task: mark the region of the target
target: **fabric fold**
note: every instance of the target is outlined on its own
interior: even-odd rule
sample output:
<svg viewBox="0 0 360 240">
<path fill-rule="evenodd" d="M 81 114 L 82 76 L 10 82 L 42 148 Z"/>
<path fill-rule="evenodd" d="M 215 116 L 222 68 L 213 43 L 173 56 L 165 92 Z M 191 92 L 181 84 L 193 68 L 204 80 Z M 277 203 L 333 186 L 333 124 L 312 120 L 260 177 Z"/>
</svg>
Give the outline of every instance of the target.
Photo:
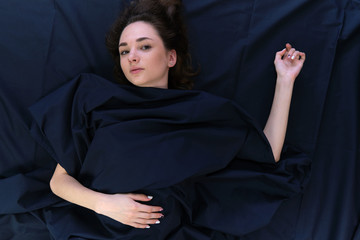
<svg viewBox="0 0 360 240">
<path fill-rule="evenodd" d="M 292 153 L 279 163 L 275 164 L 270 145 L 262 131 L 247 113 L 240 107 L 230 100 L 199 91 L 190 91 L 122 86 L 92 74 L 83 74 L 44 98 L 30 108 L 34 121 L 31 128 L 32 135 L 54 158 L 67 172 L 89 188 L 106 193 L 142 192 L 152 194 L 156 199 L 153 204 L 161 204 L 167 211 L 166 218 L 158 228 L 161 233 L 158 239 L 179 239 L 178 236 L 173 238 L 163 235 L 182 228 L 182 222 L 187 221 L 186 226 L 199 231 L 196 226 L 211 231 L 238 236 L 248 233 L 266 225 L 282 201 L 302 191 L 304 183 L 308 177 L 310 160 L 303 153 Z M 63 207 L 69 218 L 74 214 L 74 224 L 67 233 L 60 229 L 59 224 L 52 229 L 54 235 L 63 234 L 86 234 L 86 228 L 76 226 L 78 215 L 90 215 L 104 224 L 104 228 L 100 228 L 102 239 L 115 239 L 126 227 L 112 220 L 76 206 Z M 57 209 L 49 210 L 52 221 L 59 221 L 54 216 L 66 214 Z M 135 235 L 144 236 L 137 230 L 131 230 Z M 217 220 L 221 216 L 221 224 Z M 114 234 L 111 226 L 116 229 Z"/>
</svg>

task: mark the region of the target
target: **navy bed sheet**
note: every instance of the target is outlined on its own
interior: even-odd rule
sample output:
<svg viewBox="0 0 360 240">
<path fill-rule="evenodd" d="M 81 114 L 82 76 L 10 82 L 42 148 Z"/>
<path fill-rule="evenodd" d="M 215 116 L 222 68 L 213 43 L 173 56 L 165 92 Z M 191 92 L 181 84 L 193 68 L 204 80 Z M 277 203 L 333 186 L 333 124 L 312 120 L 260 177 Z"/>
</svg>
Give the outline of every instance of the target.
<svg viewBox="0 0 360 240">
<path fill-rule="evenodd" d="M 222 0 L 208 0 L 200 1 L 184 0 L 185 12 L 194 64 L 199 64 L 201 72 L 197 78 L 195 87 L 235 101 L 240 105 L 261 124 L 265 124 L 271 105 L 275 81 L 275 71 L 273 65 L 274 53 L 282 48 L 287 41 L 308 54 L 304 68 L 296 82 L 291 109 L 286 143 L 310 155 L 312 159 L 312 173 L 310 181 L 304 193 L 288 200 L 282 204 L 268 225 L 240 238 L 247 240 L 263 239 L 328 240 L 360 240 L 360 94 L 360 0 L 289 1 Z M 42 210 L 60 201 L 51 194 L 48 185 L 55 163 L 47 152 L 32 139 L 27 126 L 30 118 L 29 107 L 42 97 L 67 82 L 80 73 L 90 72 L 108 79 L 112 79 L 112 61 L 105 48 L 104 37 L 122 6 L 120 0 L 64 0 L 31 0 L 0 1 L 0 204 L 0 239 L 51 239 Z"/>
</svg>

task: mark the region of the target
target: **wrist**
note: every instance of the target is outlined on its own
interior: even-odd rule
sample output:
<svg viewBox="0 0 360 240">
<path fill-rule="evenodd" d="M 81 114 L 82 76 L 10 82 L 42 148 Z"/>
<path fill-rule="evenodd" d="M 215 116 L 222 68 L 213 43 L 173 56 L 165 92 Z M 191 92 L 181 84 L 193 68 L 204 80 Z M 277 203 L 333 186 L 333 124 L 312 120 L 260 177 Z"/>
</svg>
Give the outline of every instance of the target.
<svg viewBox="0 0 360 240">
<path fill-rule="evenodd" d="M 99 214 L 101 214 L 102 213 L 107 201 L 108 196 L 107 194 L 99 193 L 98 193 L 94 200 L 93 211 L 94 211 Z"/>
<path fill-rule="evenodd" d="M 286 76 L 278 76 L 280 75 L 277 76 L 276 85 L 279 86 L 287 88 L 292 88 L 295 82 L 295 78 Z"/>
</svg>

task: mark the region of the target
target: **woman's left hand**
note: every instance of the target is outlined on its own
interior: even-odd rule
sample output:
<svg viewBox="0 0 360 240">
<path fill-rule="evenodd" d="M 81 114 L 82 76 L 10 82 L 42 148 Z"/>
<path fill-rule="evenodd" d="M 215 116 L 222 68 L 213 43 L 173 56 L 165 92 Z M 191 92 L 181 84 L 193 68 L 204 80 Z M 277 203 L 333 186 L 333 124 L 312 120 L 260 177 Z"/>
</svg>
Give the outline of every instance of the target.
<svg viewBox="0 0 360 240">
<path fill-rule="evenodd" d="M 275 59 L 274 62 L 276 70 L 278 76 L 278 80 L 284 81 L 288 81 L 291 83 L 293 83 L 300 72 L 303 66 L 305 59 L 306 58 L 305 53 L 298 51 L 294 48 L 292 48 L 291 44 L 287 43 L 285 48 L 282 50 L 276 53 Z"/>
</svg>

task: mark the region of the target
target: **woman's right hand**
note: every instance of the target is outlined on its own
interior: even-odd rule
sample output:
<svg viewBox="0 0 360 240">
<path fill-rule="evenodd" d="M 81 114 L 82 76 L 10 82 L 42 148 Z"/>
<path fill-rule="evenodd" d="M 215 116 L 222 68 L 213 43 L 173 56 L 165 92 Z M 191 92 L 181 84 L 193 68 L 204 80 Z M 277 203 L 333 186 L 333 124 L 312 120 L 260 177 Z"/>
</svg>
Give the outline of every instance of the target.
<svg viewBox="0 0 360 240">
<path fill-rule="evenodd" d="M 104 194 L 98 204 L 96 208 L 96 213 L 104 215 L 124 224 L 137 228 L 150 228 L 150 224 L 160 224 L 160 218 L 165 217 L 160 213 L 163 209 L 158 206 L 153 206 L 142 204 L 137 201 L 146 202 L 151 201 L 152 197 L 147 196 L 143 194 Z"/>
</svg>

